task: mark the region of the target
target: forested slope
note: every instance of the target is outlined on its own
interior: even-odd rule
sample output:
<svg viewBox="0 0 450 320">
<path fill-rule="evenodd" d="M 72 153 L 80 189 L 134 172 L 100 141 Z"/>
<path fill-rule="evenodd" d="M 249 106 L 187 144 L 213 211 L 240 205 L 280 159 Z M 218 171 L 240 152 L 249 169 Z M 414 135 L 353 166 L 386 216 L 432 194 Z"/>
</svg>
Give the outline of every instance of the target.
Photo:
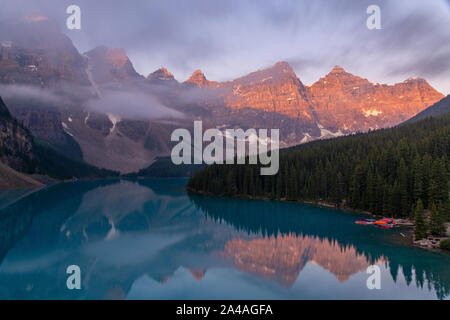
<svg viewBox="0 0 450 320">
<path fill-rule="evenodd" d="M 204 192 L 226 196 L 245 196 L 304 201 L 325 201 L 355 209 L 367 211 L 385 216 L 404 217 L 412 216 L 414 208 L 420 199 L 425 209 L 436 205 L 440 211 L 449 211 L 450 133 L 450 113 L 436 118 L 428 118 L 417 122 L 388 129 L 323 141 L 317 141 L 285 150 L 280 153 L 280 168 L 278 174 L 273 176 L 260 176 L 259 165 L 212 165 L 192 176 L 188 184 L 188 190 L 195 192 Z"/>
</svg>

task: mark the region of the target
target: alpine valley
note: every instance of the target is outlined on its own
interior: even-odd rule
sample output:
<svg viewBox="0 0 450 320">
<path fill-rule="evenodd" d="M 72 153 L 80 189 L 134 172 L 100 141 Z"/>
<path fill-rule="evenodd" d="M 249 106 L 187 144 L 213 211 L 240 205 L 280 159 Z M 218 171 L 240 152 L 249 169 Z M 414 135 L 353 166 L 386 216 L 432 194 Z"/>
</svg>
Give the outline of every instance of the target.
<svg viewBox="0 0 450 320">
<path fill-rule="evenodd" d="M 281 315 L 284 310 L 276 304 L 257 300 L 346 300 L 450 299 L 450 94 L 450 75 L 450 3 L 446 0 L 427 1 L 382 1 L 381 28 L 369 29 L 378 7 L 367 1 L 194 1 L 78 1 L 68 6 L 67 1 L 31 1 L 1 0 L 0 11 L 0 300 L 152 300 L 160 311 L 204 317 L 217 314 Z M 195 305 L 196 300 L 211 301 Z"/>
<path fill-rule="evenodd" d="M 33 143 L 42 147 L 91 170 L 95 168 L 105 169 L 103 173 L 148 174 L 152 165 L 167 158 L 171 149 L 170 135 L 175 128 L 193 128 L 193 120 L 203 120 L 203 129 L 216 128 L 223 130 L 230 128 L 280 128 L 280 147 L 287 147 L 319 139 L 325 139 L 365 131 L 394 126 L 411 118 L 445 97 L 422 79 L 412 78 L 393 85 L 373 83 L 346 71 L 337 65 L 326 75 L 310 86 L 305 85 L 287 62 L 280 62 L 231 81 L 217 82 L 208 80 L 200 70 L 195 71 L 189 79 L 181 83 L 165 68 L 159 69 L 145 77 L 136 71 L 125 50 L 101 46 L 81 54 L 69 39 L 49 20 L 30 16 L 19 22 L 0 26 L 0 93 L 6 106 L 0 105 L 7 110 L 1 114 L 10 113 L 20 127 L 18 131 L 9 125 L 6 130 L 15 132 L 7 138 L 20 149 L 19 156 L 6 160 L 5 149 L 11 147 L 1 143 L 3 162 L 20 171 L 50 174 L 48 165 L 33 154 Z M 83 169 L 73 173 L 68 169 L 58 171 L 63 177 L 84 176 Z M 40 171 L 29 166 L 33 159 L 41 162 Z M 28 159 L 25 165 L 19 159 Z"/>
</svg>

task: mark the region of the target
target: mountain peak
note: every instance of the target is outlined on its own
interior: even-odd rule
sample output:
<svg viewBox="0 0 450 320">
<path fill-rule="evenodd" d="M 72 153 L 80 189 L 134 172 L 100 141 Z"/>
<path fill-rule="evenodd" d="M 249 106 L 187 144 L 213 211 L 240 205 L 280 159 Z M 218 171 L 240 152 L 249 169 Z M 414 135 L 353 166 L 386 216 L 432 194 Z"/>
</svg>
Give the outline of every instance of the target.
<svg viewBox="0 0 450 320">
<path fill-rule="evenodd" d="M 171 73 L 164 67 L 162 67 L 151 73 L 147 76 L 147 79 L 152 80 L 169 80 L 167 81 L 175 80 L 175 79 L 172 73 Z"/>
<path fill-rule="evenodd" d="M 294 79 L 294 81 L 299 81 L 294 71 L 288 62 L 281 61 L 265 69 L 259 70 L 251 73 L 242 77 L 238 78 L 233 81 L 236 84 L 244 84 L 259 83 L 257 82 L 263 83 L 268 81 L 272 82 L 283 81 L 283 79 Z"/>
<path fill-rule="evenodd" d="M 206 78 L 203 72 L 199 69 L 196 70 L 192 73 L 191 78 L 194 77 L 201 77 Z"/>
<path fill-rule="evenodd" d="M 90 51 L 85 54 L 92 58 L 99 58 L 107 62 L 114 67 L 118 68 L 122 67 L 129 62 L 127 55 L 125 50 L 121 48 L 111 48 L 104 46 L 99 46 Z"/>
<path fill-rule="evenodd" d="M 293 69 L 292 68 L 288 62 L 284 61 L 280 61 L 276 63 L 273 66 L 273 68 L 289 69 Z"/>
<path fill-rule="evenodd" d="M 337 65 L 335 65 L 331 71 L 330 74 L 345 73 L 347 73 L 341 66 Z"/>
<path fill-rule="evenodd" d="M 423 83 L 428 82 L 425 79 L 416 77 L 411 77 L 403 81 L 403 83 Z"/>
<path fill-rule="evenodd" d="M 280 73 L 284 73 L 295 74 L 295 73 L 293 69 L 289 63 L 285 61 L 280 61 L 276 63 L 271 67 L 265 70 L 275 71 Z"/>
<path fill-rule="evenodd" d="M 412 77 L 407 79 L 401 83 L 396 84 L 395 86 L 405 86 L 411 88 L 417 88 L 417 90 L 421 90 L 421 91 L 430 93 L 430 94 L 434 95 L 434 97 L 442 99 L 443 97 L 444 99 L 444 95 L 433 88 L 425 79 L 418 77 Z M 433 101 L 436 102 L 438 101 Z M 432 104 L 428 105 L 429 106 Z"/>
<path fill-rule="evenodd" d="M 208 86 L 209 82 L 206 78 L 203 72 L 199 69 L 195 70 L 189 78 L 189 79 L 184 82 L 188 84 L 193 84 L 199 87 L 203 87 Z"/>
<path fill-rule="evenodd" d="M 120 48 L 111 48 L 104 46 L 99 46 L 84 54 L 89 58 L 89 63 L 92 67 L 92 72 L 95 82 L 100 84 L 119 81 L 120 82 L 133 79 L 141 79 L 143 77 L 137 73 L 133 66 L 124 49 Z"/>
<path fill-rule="evenodd" d="M 22 21 L 29 23 L 38 22 L 47 21 L 50 19 L 46 16 L 41 14 L 26 14 L 22 19 Z"/>
<path fill-rule="evenodd" d="M 335 65 L 331 71 L 323 78 L 322 78 L 317 82 L 326 81 L 331 82 L 333 83 L 337 81 L 338 82 L 344 81 L 348 83 L 369 83 L 369 81 L 360 77 L 356 76 L 351 73 L 347 72 L 344 68 L 338 65 Z"/>
</svg>

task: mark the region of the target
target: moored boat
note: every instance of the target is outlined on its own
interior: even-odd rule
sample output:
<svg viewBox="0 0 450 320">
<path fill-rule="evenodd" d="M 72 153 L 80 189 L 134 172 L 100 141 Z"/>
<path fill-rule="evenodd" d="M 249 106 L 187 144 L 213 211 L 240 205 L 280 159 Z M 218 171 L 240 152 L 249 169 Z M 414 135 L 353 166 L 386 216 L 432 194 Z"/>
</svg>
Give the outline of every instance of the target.
<svg viewBox="0 0 450 320">
<path fill-rule="evenodd" d="M 384 218 L 379 220 L 371 219 L 364 219 L 355 221 L 356 224 L 365 225 L 374 225 L 374 226 L 387 229 L 392 228 L 397 225 L 395 219 L 389 218 Z"/>
<path fill-rule="evenodd" d="M 373 219 L 365 219 L 361 220 L 355 221 L 356 224 L 366 225 L 370 225 L 374 223 L 376 221 Z"/>
<path fill-rule="evenodd" d="M 395 219 L 389 218 L 384 218 L 379 220 L 378 220 L 373 223 L 373 225 L 378 227 L 387 229 L 392 228 L 396 225 L 396 223 Z"/>
</svg>

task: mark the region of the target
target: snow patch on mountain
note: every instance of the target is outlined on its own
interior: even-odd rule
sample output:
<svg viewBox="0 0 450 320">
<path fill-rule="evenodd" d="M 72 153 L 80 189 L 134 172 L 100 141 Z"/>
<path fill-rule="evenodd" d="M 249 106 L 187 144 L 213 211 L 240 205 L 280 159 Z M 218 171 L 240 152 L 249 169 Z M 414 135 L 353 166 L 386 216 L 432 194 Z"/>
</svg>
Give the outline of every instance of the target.
<svg viewBox="0 0 450 320">
<path fill-rule="evenodd" d="M 317 139 L 325 139 L 342 136 L 345 135 L 341 130 L 339 130 L 335 132 L 329 131 L 331 130 L 325 129 L 319 122 L 317 125 L 321 132 L 321 134 L 319 138 Z"/>
<path fill-rule="evenodd" d="M 65 122 L 61 122 L 62 124 L 63 129 L 65 133 L 66 133 L 72 137 L 74 137 L 74 135 L 69 131 L 69 127 L 68 126 Z"/>
<path fill-rule="evenodd" d="M 300 144 L 306 143 L 311 141 L 315 139 L 311 137 L 309 133 L 305 133 L 303 138 L 300 140 Z"/>
<path fill-rule="evenodd" d="M 365 117 L 374 116 L 378 116 L 383 113 L 382 111 L 375 109 L 370 109 L 368 110 L 363 110 L 364 115 Z"/>
<path fill-rule="evenodd" d="M 108 118 L 112 124 L 113 125 L 110 130 L 110 133 L 108 134 L 112 134 L 114 131 L 116 127 L 117 123 L 121 121 L 121 118 L 118 116 L 113 114 L 107 113 Z"/>
</svg>

